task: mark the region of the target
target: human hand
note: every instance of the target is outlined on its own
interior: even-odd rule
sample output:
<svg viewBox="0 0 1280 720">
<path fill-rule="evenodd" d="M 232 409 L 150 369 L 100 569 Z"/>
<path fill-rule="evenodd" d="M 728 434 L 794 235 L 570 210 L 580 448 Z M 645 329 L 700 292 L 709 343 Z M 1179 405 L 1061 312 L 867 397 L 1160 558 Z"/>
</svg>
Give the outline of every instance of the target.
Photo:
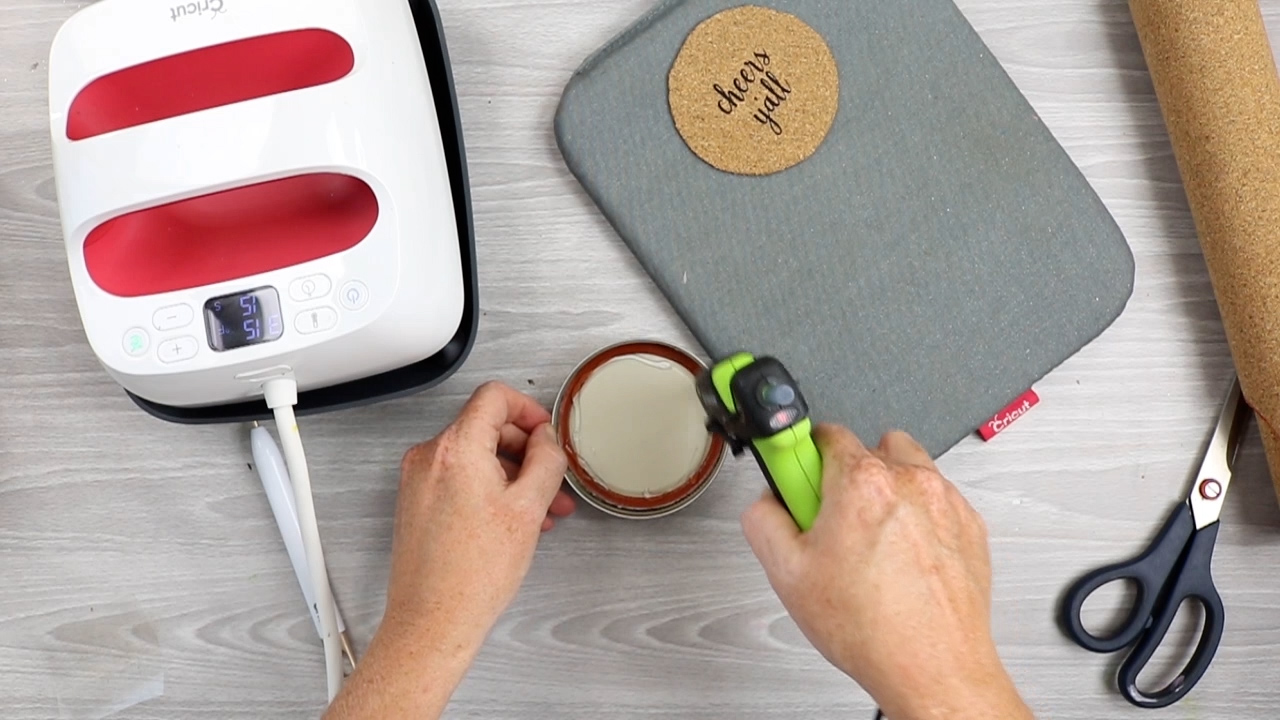
<svg viewBox="0 0 1280 720">
<path fill-rule="evenodd" d="M 830 662 L 856 680 L 893 720 L 985 718 L 1031 719 L 998 656 L 990 630 L 991 572 L 985 523 L 959 492 L 939 472 L 926 451 L 905 433 L 889 433 L 875 451 L 869 450 L 847 429 L 820 425 L 814 435 L 824 459 L 823 505 L 810 532 L 801 534 L 787 511 L 768 493 L 743 515 L 744 533 L 781 600 L 807 638 Z"/>
<path fill-rule="evenodd" d="M 574 500 L 559 490 L 567 462 L 549 427 L 550 415 L 531 398 L 503 385 L 491 383 L 478 388 L 453 424 L 432 440 L 410 449 L 403 458 L 393 537 L 391 572 L 386 613 L 369 650 L 325 715 L 326 720 L 407 720 L 411 718 L 438 718 L 499 615 L 514 598 L 530 566 L 539 536 L 574 510 Z"/>
<path fill-rule="evenodd" d="M 555 517 L 567 516 L 574 511 L 574 501 L 560 489 L 567 463 L 550 427 L 550 414 L 530 397 L 499 383 L 488 383 L 475 392 L 455 422 L 434 439 L 408 450 L 403 460 L 394 531 L 390 588 L 384 625 L 390 623 L 397 631 L 429 629 L 432 641 L 477 651 L 499 616 L 514 599 L 530 567 L 540 533 L 552 529 Z M 439 637 L 442 628 L 451 628 L 448 637 Z"/>
</svg>

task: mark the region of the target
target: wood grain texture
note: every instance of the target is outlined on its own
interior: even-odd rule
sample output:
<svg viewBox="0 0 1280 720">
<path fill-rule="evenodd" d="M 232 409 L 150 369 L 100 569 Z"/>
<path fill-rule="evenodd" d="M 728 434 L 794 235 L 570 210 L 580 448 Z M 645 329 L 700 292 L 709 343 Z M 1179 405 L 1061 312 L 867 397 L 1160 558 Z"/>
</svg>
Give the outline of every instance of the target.
<svg viewBox="0 0 1280 720">
<path fill-rule="evenodd" d="M 9 0 L 0 15 L 0 391 L 0 700 L 5 718 L 302 718 L 318 716 L 324 691 L 321 653 L 249 459 L 243 427 L 176 428 L 149 418 L 130 404 L 97 365 L 82 334 L 66 276 L 47 139 L 45 58 L 57 26 L 85 2 Z M 1044 719 L 1140 718 L 1107 685 L 1115 663 L 1073 647 L 1053 625 L 1057 595 L 1079 572 L 1138 550 L 1185 491 L 1231 372 L 1222 330 L 1171 151 L 1126 5 L 1122 0 L 958 0 L 962 9 L 1115 214 L 1137 256 L 1137 286 L 1128 310 L 1107 333 L 1040 383 L 1044 404 L 991 445 L 968 441 L 944 457 L 942 466 L 989 521 L 995 567 L 995 623 L 1002 652 L 1026 696 Z M 441 429 L 476 384 L 494 377 L 528 390 L 548 404 L 571 367 L 597 346 L 644 336 L 692 345 L 687 332 L 564 168 L 550 126 L 560 91 L 580 61 L 644 11 L 652 0 L 440 0 L 460 91 L 474 190 L 484 311 L 479 342 L 466 368 L 436 391 L 379 406 L 308 419 L 304 427 L 334 584 L 358 645 L 365 644 L 378 624 L 384 596 L 397 463 L 404 449 Z M 740 535 L 737 514 L 761 489 L 755 469 L 739 461 L 689 511 L 655 523 L 626 523 L 585 511 L 547 537 L 519 600 L 503 618 L 449 711 L 450 718 L 679 718 L 743 720 L 871 717 L 870 700 L 810 649 L 772 594 Z M 1224 519 L 1214 571 L 1228 610 L 1227 632 L 1217 659 L 1201 687 L 1162 718 L 1272 718 L 1280 696 L 1280 521 L 1255 432 L 1249 439 Z M 1280 0 L 1262 0 L 1274 43 L 1280 44 Z"/>
</svg>

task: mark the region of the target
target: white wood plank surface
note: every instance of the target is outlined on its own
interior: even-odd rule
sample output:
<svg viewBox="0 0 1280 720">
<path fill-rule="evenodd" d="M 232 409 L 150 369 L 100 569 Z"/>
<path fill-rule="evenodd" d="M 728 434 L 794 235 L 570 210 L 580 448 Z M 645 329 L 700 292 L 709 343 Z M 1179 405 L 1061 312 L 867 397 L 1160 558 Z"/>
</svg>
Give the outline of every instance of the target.
<svg viewBox="0 0 1280 720">
<path fill-rule="evenodd" d="M 136 409 L 97 366 L 79 326 L 61 245 L 47 133 L 45 60 L 57 26 L 85 1 L 6 0 L 0 8 L 0 585 L 0 713 L 13 720 L 131 718 L 304 718 L 318 715 L 324 692 L 322 655 L 255 475 L 243 427 L 188 428 L 158 422 Z M 960 6 L 1113 211 L 1137 256 L 1137 289 L 1125 314 L 1109 331 L 1039 385 L 1045 403 L 991 445 L 969 440 L 943 458 L 942 466 L 990 522 L 996 572 L 995 622 L 1002 651 L 1028 699 L 1044 719 L 1144 718 L 1109 688 L 1115 662 L 1071 646 L 1053 623 L 1058 594 L 1080 572 L 1140 549 L 1187 487 L 1232 369 L 1178 175 L 1126 6 L 1121 0 L 959 0 Z M 550 127 L 559 94 L 578 62 L 645 11 L 651 0 L 440 0 L 460 91 L 474 189 L 484 313 L 479 343 L 464 370 L 435 391 L 384 405 L 308 419 L 304 427 L 335 588 L 360 646 L 377 627 L 384 596 L 397 465 L 402 450 L 442 428 L 474 386 L 490 377 L 508 381 L 550 403 L 568 370 L 595 347 L 641 336 L 692 344 L 689 335 L 563 166 Z M 737 461 L 693 508 L 667 520 L 636 525 L 584 511 L 545 539 L 523 594 L 495 631 L 447 715 L 453 718 L 680 718 L 742 720 L 870 717 L 872 704 L 851 682 L 822 662 L 786 617 L 740 535 L 737 514 L 761 489 L 754 467 Z M 1249 438 L 1224 518 L 1214 571 L 1228 610 L 1226 635 L 1210 674 L 1190 697 L 1160 718 L 1275 718 L 1280 700 L 1280 517 L 1255 434 Z M 1262 0 L 1274 41 L 1280 42 L 1280 0 Z"/>
</svg>

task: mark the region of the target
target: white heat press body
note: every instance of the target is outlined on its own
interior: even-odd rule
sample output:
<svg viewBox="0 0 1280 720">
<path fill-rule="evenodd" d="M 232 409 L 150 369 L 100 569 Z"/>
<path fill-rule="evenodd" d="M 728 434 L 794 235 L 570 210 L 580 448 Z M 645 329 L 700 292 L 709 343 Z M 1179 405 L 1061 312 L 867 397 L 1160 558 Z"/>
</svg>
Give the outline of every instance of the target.
<svg viewBox="0 0 1280 720">
<path fill-rule="evenodd" d="M 143 408 L 165 419 L 184 422 L 243 421 L 266 411 L 261 400 L 263 382 L 283 375 L 297 380 L 300 413 L 365 402 L 433 385 L 462 364 L 475 334 L 474 244 L 458 115 L 438 16 L 428 0 L 203 0 L 172 5 L 141 0 L 102 0 L 78 12 L 58 31 L 49 60 L 51 132 L 59 205 L 72 285 L 88 341 L 104 368 Z"/>
</svg>

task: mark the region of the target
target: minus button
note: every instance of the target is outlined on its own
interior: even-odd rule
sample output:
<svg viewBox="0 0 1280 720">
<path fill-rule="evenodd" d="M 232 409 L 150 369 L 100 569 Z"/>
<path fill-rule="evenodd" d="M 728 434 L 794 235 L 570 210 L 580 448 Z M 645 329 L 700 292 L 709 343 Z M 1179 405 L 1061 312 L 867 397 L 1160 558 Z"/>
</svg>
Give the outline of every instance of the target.
<svg viewBox="0 0 1280 720">
<path fill-rule="evenodd" d="M 153 316 L 153 326 L 160 331 L 169 331 L 185 327 L 191 323 L 194 317 L 194 311 L 190 305 L 181 304 L 162 308 L 156 311 Z"/>
</svg>

